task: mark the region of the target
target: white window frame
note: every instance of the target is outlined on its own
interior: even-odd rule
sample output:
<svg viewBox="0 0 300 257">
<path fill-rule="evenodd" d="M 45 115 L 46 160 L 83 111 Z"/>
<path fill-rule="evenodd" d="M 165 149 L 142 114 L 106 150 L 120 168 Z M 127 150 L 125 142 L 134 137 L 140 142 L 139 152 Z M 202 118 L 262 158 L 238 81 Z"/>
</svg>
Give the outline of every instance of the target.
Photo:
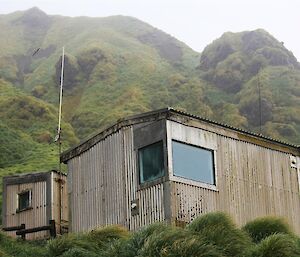
<svg viewBox="0 0 300 257">
<path fill-rule="evenodd" d="M 182 130 L 190 130 L 191 134 L 194 134 L 192 142 L 180 133 L 172 133 L 171 123 L 175 123 L 177 122 L 171 121 L 167 121 L 167 137 L 168 159 L 169 177 L 170 181 L 178 182 L 203 188 L 209 189 L 214 191 L 218 191 L 218 176 L 217 153 L 217 141 L 213 140 L 209 142 L 201 139 L 201 135 L 205 133 L 213 133 L 211 132 L 204 131 L 198 128 L 190 127 L 186 125 L 180 124 L 177 123 L 176 126 L 182 126 Z M 212 151 L 213 155 L 213 161 L 214 179 L 215 185 L 190 179 L 174 175 L 173 166 L 173 157 L 172 142 L 173 140 L 185 144 L 197 147 L 206 149 Z"/>
</svg>

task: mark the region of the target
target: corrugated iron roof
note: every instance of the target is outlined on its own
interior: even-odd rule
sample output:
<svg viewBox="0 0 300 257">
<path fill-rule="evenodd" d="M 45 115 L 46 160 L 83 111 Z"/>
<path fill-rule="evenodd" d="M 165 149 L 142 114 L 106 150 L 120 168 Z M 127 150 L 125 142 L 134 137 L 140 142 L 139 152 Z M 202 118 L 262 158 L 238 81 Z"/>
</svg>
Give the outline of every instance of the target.
<svg viewBox="0 0 300 257">
<path fill-rule="evenodd" d="M 289 146 L 295 148 L 300 148 L 300 145 L 296 145 L 277 139 L 272 138 L 264 135 L 253 132 L 243 129 L 235 127 L 219 122 L 206 118 L 201 117 L 196 115 L 181 111 L 171 107 L 167 110 L 180 114 L 187 116 L 203 121 L 220 126 L 233 130 L 247 134 L 264 139 L 278 143 Z"/>
</svg>

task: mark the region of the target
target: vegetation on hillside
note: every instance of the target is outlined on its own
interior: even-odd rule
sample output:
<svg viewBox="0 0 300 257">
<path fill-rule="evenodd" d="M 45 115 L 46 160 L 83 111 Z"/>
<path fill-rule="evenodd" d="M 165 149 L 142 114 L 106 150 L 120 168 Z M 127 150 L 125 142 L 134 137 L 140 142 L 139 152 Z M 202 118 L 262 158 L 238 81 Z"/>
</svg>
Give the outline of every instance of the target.
<svg viewBox="0 0 300 257">
<path fill-rule="evenodd" d="M 299 144 L 300 133 L 299 125 L 300 99 L 300 66 L 293 54 L 284 47 L 283 43 L 278 41 L 264 30 L 259 29 L 254 31 L 249 31 L 238 33 L 224 33 L 221 37 L 205 48 L 201 55 L 200 64 L 198 68 L 201 77 L 215 86 L 209 96 L 210 102 L 209 106 L 214 110 L 219 110 L 219 115 L 214 116 L 218 119 L 235 126 L 241 127 L 258 132 L 262 131 L 263 134 L 290 142 L 294 144 Z"/>
<path fill-rule="evenodd" d="M 57 128 L 57 111 L 59 90 L 62 46 L 66 48 L 65 63 L 62 140 L 64 150 L 90 135 L 125 116 L 170 106 L 201 116 L 210 118 L 223 123 L 257 132 L 295 144 L 300 144 L 300 71 L 299 64 L 293 54 L 285 48 L 283 44 L 262 29 L 237 33 L 226 33 L 206 47 L 203 53 L 199 54 L 171 36 L 135 18 L 120 16 L 101 18 L 50 16 L 35 7 L 29 10 L 0 16 L 0 98 L 0 176 L 21 172 L 28 172 L 52 169 L 58 167 L 57 145 L 53 142 Z"/>
<path fill-rule="evenodd" d="M 159 223 L 150 225 L 136 232 L 131 233 L 119 226 L 110 226 L 96 229 L 90 232 L 74 234 L 67 234 L 52 240 L 39 242 L 23 242 L 18 240 L 14 240 L 0 233 L 0 255 L 7 257 L 36 256 L 53 257 L 57 256 L 66 257 L 117 257 L 160 257 L 191 257 L 232 257 L 236 256 L 241 257 L 293 257 L 300 256 L 300 238 L 293 234 L 290 228 L 282 219 L 269 217 L 258 219 L 250 222 L 241 229 L 236 226 L 227 214 L 217 212 L 200 216 L 185 228 L 181 228 Z"/>
</svg>

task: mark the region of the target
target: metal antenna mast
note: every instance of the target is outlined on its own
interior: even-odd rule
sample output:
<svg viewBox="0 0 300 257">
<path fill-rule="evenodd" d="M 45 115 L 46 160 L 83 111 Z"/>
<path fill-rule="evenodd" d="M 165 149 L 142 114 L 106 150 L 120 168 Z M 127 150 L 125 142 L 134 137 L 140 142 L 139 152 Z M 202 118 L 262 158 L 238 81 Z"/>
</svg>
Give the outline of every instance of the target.
<svg viewBox="0 0 300 257">
<path fill-rule="evenodd" d="M 57 134 L 55 138 L 55 142 L 58 142 L 59 150 L 59 172 L 61 172 L 61 164 L 60 160 L 61 150 L 61 128 L 62 110 L 62 105 L 63 89 L 64 71 L 64 46 L 62 49 L 61 72 L 60 81 L 60 87 L 59 104 L 59 108 L 58 121 L 58 125 Z"/>
<path fill-rule="evenodd" d="M 260 128 L 260 134 L 262 134 L 262 107 L 261 100 L 262 102 L 261 95 L 261 91 L 260 76 L 260 70 L 259 70 L 257 82 L 258 82 L 258 95 L 259 93 L 258 97 L 259 96 L 258 102 L 259 106 L 258 104 L 259 110 L 259 120 L 260 124 L 259 122 Z"/>
</svg>

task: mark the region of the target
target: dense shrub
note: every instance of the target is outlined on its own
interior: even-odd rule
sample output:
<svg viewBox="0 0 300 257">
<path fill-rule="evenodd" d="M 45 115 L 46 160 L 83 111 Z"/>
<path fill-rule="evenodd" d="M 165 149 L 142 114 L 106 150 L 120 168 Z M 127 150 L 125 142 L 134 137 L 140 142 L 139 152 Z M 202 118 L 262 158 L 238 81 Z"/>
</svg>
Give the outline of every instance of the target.
<svg viewBox="0 0 300 257">
<path fill-rule="evenodd" d="M 257 243 L 269 236 L 278 233 L 288 234 L 290 235 L 292 234 L 291 230 L 289 226 L 282 218 L 274 217 L 264 217 L 262 218 L 258 218 L 254 220 L 247 223 L 242 229 L 247 232 L 255 243 Z"/>
</svg>

